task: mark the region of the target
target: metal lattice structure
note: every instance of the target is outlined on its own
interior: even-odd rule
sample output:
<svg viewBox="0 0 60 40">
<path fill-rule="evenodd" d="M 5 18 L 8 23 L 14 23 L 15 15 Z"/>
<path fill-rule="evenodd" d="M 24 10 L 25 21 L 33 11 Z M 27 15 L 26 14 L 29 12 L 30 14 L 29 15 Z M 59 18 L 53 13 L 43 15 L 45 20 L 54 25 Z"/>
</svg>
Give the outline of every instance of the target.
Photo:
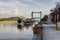
<svg viewBox="0 0 60 40">
<path fill-rule="evenodd" d="M 34 12 L 32 11 L 31 15 L 31 19 L 40 19 L 41 21 L 42 16 L 42 12 L 41 11 L 39 12 Z M 39 17 L 34 17 L 34 14 L 39 14 L 41 16 Z"/>
</svg>

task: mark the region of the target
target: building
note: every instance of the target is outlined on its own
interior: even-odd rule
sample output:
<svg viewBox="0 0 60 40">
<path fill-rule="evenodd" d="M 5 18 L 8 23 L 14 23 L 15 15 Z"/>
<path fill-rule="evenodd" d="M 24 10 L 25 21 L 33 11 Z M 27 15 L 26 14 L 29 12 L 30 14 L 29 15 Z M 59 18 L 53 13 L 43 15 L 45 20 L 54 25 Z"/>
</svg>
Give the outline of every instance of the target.
<svg viewBox="0 0 60 40">
<path fill-rule="evenodd" d="M 50 17 L 51 21 L 52 22 L 54 23 L 54 16 L 57 15 L 58 15 L 58 21 L 60 21 L 60 4 L 59 2 L 53 10 L 50 10 L 50 15 L 51 19 Z"/>
</svg>

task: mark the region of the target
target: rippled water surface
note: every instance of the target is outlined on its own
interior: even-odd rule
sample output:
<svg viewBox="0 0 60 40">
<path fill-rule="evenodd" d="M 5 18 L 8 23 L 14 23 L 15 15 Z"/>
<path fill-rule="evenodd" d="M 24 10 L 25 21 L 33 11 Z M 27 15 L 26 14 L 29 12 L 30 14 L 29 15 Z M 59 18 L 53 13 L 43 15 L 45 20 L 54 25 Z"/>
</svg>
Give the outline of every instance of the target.
<svg viewBox="0 0 60 40">
<path fill-rule="evenodd" d="M 19 30 L 17 27 L 17 24 L 16 23 L 12 23 L 8 22 L 10 23 L 3 23 L 5 22 L 2 23 L 1 21 L 0 26 L 0 40 L 32 40 L 33 35 L 32 30 L 32 26 L 26 27 L 28 26 L 21 27 L 23 28 Z"/>
</svg>

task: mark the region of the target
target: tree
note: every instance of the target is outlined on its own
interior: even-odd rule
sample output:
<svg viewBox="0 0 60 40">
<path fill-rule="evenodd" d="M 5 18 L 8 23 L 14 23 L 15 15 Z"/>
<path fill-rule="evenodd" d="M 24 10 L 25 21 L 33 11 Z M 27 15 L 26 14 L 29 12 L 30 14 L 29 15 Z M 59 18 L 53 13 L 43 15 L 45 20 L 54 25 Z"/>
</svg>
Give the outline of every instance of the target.
<svg viewBox="0 0 60 40">
<path fill-rule="evenodd" d="M 48 17 L 48 15 L 46 15 L 40 20 L 44 22 L 47 21 Z"/>
</svg>

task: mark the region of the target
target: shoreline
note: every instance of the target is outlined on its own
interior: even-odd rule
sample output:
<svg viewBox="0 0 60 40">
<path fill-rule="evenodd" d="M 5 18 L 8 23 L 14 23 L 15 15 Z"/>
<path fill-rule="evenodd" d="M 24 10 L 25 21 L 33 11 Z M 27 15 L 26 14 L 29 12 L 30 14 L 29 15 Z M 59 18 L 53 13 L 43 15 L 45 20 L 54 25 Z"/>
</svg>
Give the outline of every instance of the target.
<svg viewBox="0 0 60 40">
<path fill-rule="evenodd" d="M 0 25 L 2 23 L 9 23 L 7 24 L 12 23 L 17 23 L 17 21 L 0 21 Z"/>
</svg>

